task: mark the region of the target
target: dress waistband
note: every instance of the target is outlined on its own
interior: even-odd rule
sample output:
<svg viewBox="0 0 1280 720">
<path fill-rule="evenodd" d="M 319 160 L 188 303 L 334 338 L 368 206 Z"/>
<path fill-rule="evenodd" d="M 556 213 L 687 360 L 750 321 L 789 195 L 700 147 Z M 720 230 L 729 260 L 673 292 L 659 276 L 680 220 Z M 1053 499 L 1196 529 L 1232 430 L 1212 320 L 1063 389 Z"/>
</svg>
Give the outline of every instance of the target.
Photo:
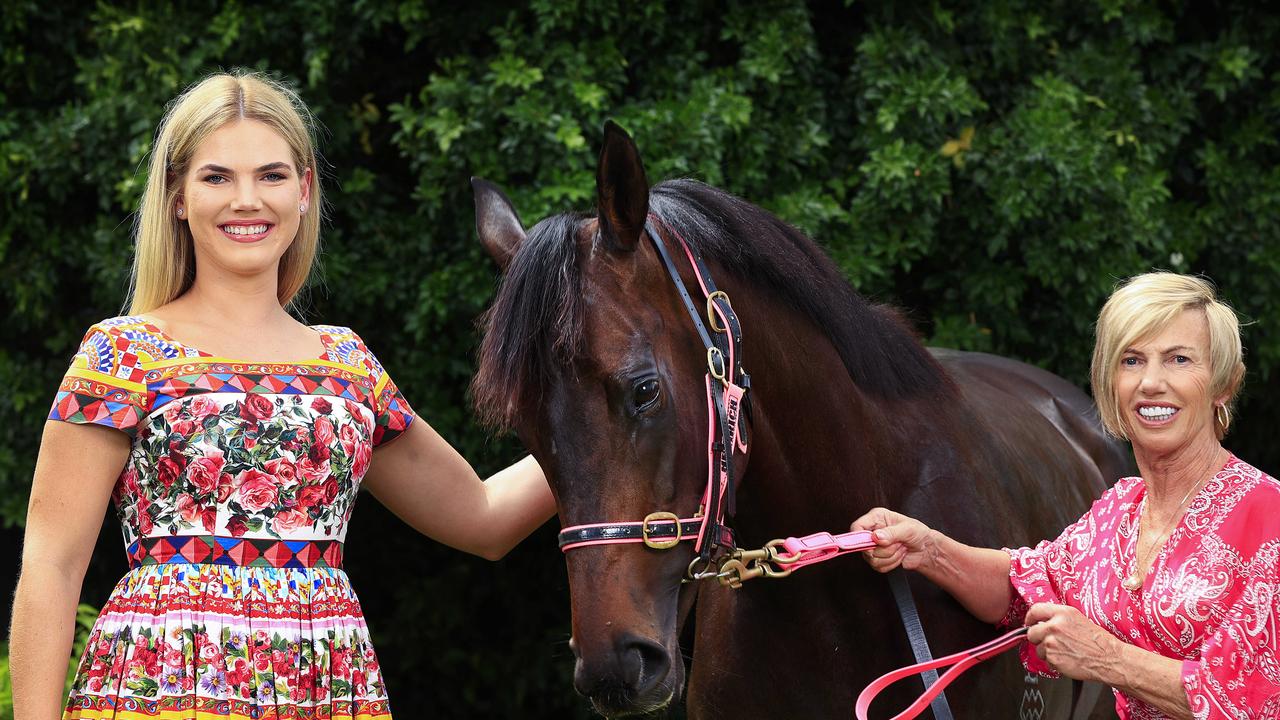
<svg viewBox="0 0 1280 720">
<path fill-rule="evenodd" d="M 242 538 L 207 535 L 190 536 L 159 536 L 142 538 L 129 546 L 127 552 L 131 569 L 145 565 L 164 564 L 214 564 L 231 566 L 305 569 L 310 568 L 331 568 L 338 569 L 342 568 L 343 542 L 331 539 L 313 540 L 280 540 L 265 538 Z"/>
</svg>

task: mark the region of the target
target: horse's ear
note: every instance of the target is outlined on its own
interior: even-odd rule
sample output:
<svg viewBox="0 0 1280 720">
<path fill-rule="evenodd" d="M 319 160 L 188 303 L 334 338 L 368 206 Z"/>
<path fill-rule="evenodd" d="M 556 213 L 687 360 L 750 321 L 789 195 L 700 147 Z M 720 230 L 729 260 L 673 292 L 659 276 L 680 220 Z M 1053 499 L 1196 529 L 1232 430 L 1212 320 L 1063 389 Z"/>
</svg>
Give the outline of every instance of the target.
<svg viewBox="0 0 1280 720">
<path fill-rule="evenodd" d="M 649 186 L 637 147 L 627 133 L 611 119 L 604 124 L 604 140 L 597 172 L 597 199 L 598 217 L 601 236 L 611 247 L 626 250 L 633 250 L 642 235 L 648 211 Z"/>
<path fill-rule="evenodd" d="M 510 201 L 498 187 L 482 178 L 472 177 L 476 216 L 476 228 L 481 244 L 499 267 L 504 272 L 526 236 L 518 216 Z"/>
</svg>

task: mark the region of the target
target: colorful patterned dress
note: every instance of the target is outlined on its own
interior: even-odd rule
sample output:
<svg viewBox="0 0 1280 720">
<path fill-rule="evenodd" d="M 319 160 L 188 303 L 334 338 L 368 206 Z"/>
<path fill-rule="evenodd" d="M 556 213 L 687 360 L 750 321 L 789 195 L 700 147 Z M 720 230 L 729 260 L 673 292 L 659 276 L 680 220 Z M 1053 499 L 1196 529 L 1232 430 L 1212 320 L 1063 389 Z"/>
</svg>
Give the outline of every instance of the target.
<svg viewBox="0 0 1280 720">
<path fill-rule="evenodd" d="M 69 422 L 102 424 L 130 434 L 133 447 L 113 492 L 131 568 L 112 592 L 91 632 L 63 718 L 180 719 L 390 718 L 384 684 L 357 598 L 341 566 L 347 522 L 374 448 L 401 434 L 415 417 L 403 397 L 359 337 L 346 327 L 316 326 L 325 349 L 321 357 L 296 363 L 254 363 L 215 357 L 178 342 L 139 317 L 118 317 L 89 329 L 60 387 L 50 418 Z"/>
<path fill-rule="evenodd" d="M 1182 661 L 1182 684 L 1197 720 L 1280 718 L 1280 482 L 1234 457 L 1199 491 L 1156 558 L 1140 589 L 1127 591 L 1121 583 L 1134 569 L 1138 522 L 1145 499 L 1145 485 L 1140 477 L 1124 478 L 1102 496 L 1085 515 L 1053 541 L 1045 541 L 1033 549 L 1010 550 L 1014 599 L 1005 623 L 1020 625 L 1030 603 L 1052 602 L 1074 606 L 1088 618 L 1117 637 L 1140 648 Z M 1153 706 L 1116 691 L 1117 709 L 1122 719 L 1151 720 L 1168 717 Z M 1049 667 L 1024 643 L 1023 660 L 1029 670 L 1050 674 Z"/>
</svg>

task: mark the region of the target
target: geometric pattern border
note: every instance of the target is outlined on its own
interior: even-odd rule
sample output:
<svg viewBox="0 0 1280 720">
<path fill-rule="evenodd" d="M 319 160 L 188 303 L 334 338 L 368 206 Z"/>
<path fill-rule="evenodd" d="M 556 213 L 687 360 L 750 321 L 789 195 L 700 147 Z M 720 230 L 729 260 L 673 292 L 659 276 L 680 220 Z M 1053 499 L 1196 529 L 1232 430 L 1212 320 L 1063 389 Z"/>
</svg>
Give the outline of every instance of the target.
<svg viewBox="0 0 1280 720">
<path fill-rule="evenodd" d="M 233 720 L 327 720 L 339 718 L 354 720 L 390 720 L 391 716 L 387 700 L 383 698 L 348 700 L 333 699 L 318 702 L 316 706 L 287 705 L 263 707 L 254 702 L 237 699 L 223 699 L 186 696 L 172 696 L 153 699 L 132 697 L 120 698 L 82 694 L 73 694 L 66 705 L 64 717 L 71 718 L 129 720 L 184 718 L 194 717 Z"/>
<path fill-rule="evenodd" d="M 131 569 L 145 565 L 166 564 L 212 564 L 245 567 L 264 567 L 297 569 L 312 568 L 331 568 L 338 569 L 342 567 L 343 543 L 336 540 L 279 540 L 267 538 L 242 538 L 205 535 L 188 536 L 162 536 L 141 538 L 128 547 L 127 552 Z"/>
</svg>

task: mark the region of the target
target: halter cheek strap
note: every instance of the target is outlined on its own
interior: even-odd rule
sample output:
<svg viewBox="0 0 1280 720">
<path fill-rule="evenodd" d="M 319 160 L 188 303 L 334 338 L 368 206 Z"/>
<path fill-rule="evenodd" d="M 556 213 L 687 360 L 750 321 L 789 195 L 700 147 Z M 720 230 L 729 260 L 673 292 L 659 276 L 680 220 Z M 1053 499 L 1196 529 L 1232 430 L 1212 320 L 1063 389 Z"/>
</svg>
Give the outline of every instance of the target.
<svg viewBox="0 0 1280 720">
<path fill-rule="evenodd" d="M 705 301 L 706 323 L 701 309 L 694 302 L 662 238 L 653 224 L 658 219 L 652 215 L 646 225 L 646 233 L 673 282 L 705 348 L 707 360 L 706 389 L 708 425 L 707 480 L 698 511 L 693 517 L 681 518 L 670 512 L 654 512 L 640 521 L 583 524 L 564 528 L 558 538 L 562 551 L 602 544 L 641 543 L 653 549 L 670 549 L 685 540 L 691 540 L 704 569 L 709 568 L 716 550 L 731 552 L 737 548 L 733 535 L 724 520 L 735 513 L 733 461 L 735 454 L 748 452 L 748 439 L 742 427 L 744 408 L 747 404 L 750 380 L 740 363 L 741 326 L 726 293 L 717 289 L 701 256 L 673 229 L 667 228 L 684 251 Z"/>
</svg>

